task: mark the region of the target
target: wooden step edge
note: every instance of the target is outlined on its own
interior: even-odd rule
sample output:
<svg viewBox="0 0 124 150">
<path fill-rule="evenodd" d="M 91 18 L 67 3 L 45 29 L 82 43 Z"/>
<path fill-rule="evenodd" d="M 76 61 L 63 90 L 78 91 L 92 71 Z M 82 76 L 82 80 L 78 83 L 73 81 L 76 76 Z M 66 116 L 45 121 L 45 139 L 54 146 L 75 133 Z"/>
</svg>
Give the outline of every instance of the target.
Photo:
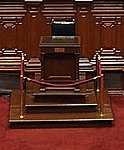
<svg viewBox="0 0 124 150">
<path fill-rule="evenodd" d="M 113 120 L 111 117 L 110 119 L 100 120 L 88 120 L 90 119 L 86 120 L 87 119 L 83 120 L 79 120 L 81 121 L 77 120 L 69 121 L 70 120 L 62 121 L 43 121 L 41 122 L 33 120 L 35 121 L 32 120 L 32 123 L 31 121 L 27 121 L 23 122 L 22 121 L 18 122 L 17 120 L 11 120 L 9 121 L 10 127 L 11 128 L 29 128 L 27 129 L 32 128 L 83 128 L 87 127 L 85 128 L 90 127 L 111 127 L 115 124 L 113 124 Z"/>
<path fill-rule="evenodd" d="M 49 106 L 48 107 L 44 106 L 46 107 L 26 107 L 25 109 L 26 113 L 33 113 L 37 114 L 41 113 L 39 114 L 46 113 L 81 113 L 92 112 L 96 112 L 97 110 L 97 106 L 82 106 L 84 107 L 80 106 L 54 106 L 56 107 L 52 106 L 53 107 Z"/>
<path fill-rule="evenodd" d="M 60 92 L 62 93 L 50 93 L 40 92 L 38 93 L 34 93 L 31 95 L 36 96 L 86 96 L 88 94 L 86 93 L 77 93 L 79 92 L 75 93 L 77 92 L 73 93 L 68 93 L 62 92 L 64 93 Z"/>
<path fill-rule="evenodd" d="M 92 104 L 26 104 L 25 107 L 70 107 L 68 106 L 73 107 L 79 107 L 77 106 L 82 107 L 85 106 L 83 107 L 94 106 L 98 106 L 98 104 L 96 103 Z"/>
<path fill-rule="evenodd" d="M 16 122 L 81 122 L 85 121 L 83 122 L 88 121 L 100 121 L 98 122 L 103 121 L 114 121 L 114 119 L 112 118 L 83 118 L 81 119 L 55 119 L 51 120 L 53 119 L 49 120 L 37 120 L 33 119 L 35 120 L 31 119 L 33 120 L 27 119 L 26 119 L 21 120 L 23 119 L 16 120 L 18 119 L 13 119 L 11 120 L 10 118 L 9 123 Z"/>
</svg>

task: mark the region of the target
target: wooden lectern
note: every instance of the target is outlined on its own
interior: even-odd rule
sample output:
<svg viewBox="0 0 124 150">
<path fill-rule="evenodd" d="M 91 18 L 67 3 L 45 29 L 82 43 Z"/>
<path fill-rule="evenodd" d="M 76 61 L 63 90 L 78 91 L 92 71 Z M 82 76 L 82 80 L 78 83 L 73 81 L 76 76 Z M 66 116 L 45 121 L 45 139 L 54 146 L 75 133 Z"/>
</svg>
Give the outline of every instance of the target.
<svg viewBox="0 0 124 150">
<path fill-rule="evenodd" d="M 40 40 L 41 55 L 42 72 L 41 73 L 41 80 L 47 82 L 64 83 L 68 83 L 75 82 L 79 80 L 79 64 L 78 66 L 79 60 L 79 50 L 81 42 L 80 37 L 78 36 L 42 36 Z"/>
</svg>

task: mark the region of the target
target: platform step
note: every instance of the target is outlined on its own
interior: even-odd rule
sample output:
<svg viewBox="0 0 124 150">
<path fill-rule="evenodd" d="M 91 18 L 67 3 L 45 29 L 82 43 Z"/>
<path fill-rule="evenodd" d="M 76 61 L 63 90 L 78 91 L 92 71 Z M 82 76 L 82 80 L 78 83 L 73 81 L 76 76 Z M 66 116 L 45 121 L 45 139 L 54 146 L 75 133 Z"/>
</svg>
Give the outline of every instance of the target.
<svg viewBox="0 0 124 150">
<path fill-rule="evenodd" d="M 73 92 L 55 92 L 57 93 L 53 92 L 38 92 L 40 93 L 35 93 L 31 94 L 35 97 L 34 100 L 35 101 L 39 102 L 37 101 L 41 102 L 42 101 L 55 101 L 59 102 L 57 101 L 63 101 L 65 102 L 68 101 L 66 102 L 70 101 L 74 101 L 78 100 L 80 101 L 84 101 L 87 95 L 87 93 Z"/>
<path fill-rule="evenodd" d="M 42 113 L 27 113 L 25 110 L 24 114 L 24 118 L 22 120 L 20 117 L 20 102 L 19 91 L 17 90 L 13 90 L 11 96 L 11 103 L 10 110 L 9 121 L 11 128 L 32 128 L 53 127 L 90 127 L 90 126 L 94 127 L 112 126 L 114 118 L 113 117 L 111 106 L 109 101 L 109 97 L 104 96 L 106 97 L 105 98 L 104 103 L 105 101 L 104 108 L 104 114 L 102 117 L 98 106 L 97 107 L 97 111 L 89 112 L 58 112 L 50 113 L 46 112 Z"/>
<path fill-rule="evenodd" d="M 105 116 L 101 117 L 99 112 L 81 113 L 51 113 L 33 114 L 25 114 L 24 119 L 20 119 L 19 116 L 19 109 L 16 108 L 15 110 L 16 116 L 12 116 L 15 114 L 11 114 L 10 117 L 9 122 L 12 128 L 21 127 L 34 127 L 32 128 L 39 127 L 77 127 L 100 126 L 111 126 L 112 124 L 113 119 L 114 121 L 112 114 L 110 107 L 111 106 L 105 106 L 105 110 L 104 115 Z"/>
<path fill-rule="evenodd" d="M 29 94 L 27 93 L 25 106 L 26 108 L 26 112 L 30 113 L 53 112 L 87 112 L 96 111 L 96 108 L 98 105 L 96 101 L 96 98 L 92 95 L 94 95 L 93 93 L 86 96 L 86 94 L 78 94 L 80 93 L 75 94 L 71 93 L 67 93 L 62 95 L 59 93 L 58 92 L 55 96 L 53 93 L 42 93 L 41 95 L 33 96 L 33 95 L 29 93 Z"/>
</svg>

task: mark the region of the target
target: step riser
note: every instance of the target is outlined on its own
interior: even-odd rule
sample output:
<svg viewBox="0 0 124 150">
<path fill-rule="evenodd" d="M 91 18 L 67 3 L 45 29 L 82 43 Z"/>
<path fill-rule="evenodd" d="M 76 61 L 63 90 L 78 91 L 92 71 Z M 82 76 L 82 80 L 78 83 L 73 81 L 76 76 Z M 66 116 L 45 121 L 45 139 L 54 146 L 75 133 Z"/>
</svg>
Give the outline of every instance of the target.
<svg viewBox="0 0 124 150">
<path fill-rule="evenodd" d="M 78 103 L 82 103 L 86 102 L 86 97 L 84 96 L 76 96 L 78 95 L 72 96 L 66 96 L 68 95 L 64 96 L 59 96 L 61 95 L 53 96 L 50 95 L 49 97 L 48 95 L 46 96 L 41 95 L 43 96 L 35 96 L 34 101 L 35 102 L 50 102 L 48 101 L 53 102 L 61 102 L 61 101 L 66 103 L 69 102 L 71 103 L 72 101 L 72 103 L 77 102 Z"/>
<path fill-rule="evenodd" d="M 56 121 L 51 122 L 53 121 L 43 122 L 15 122 L 10 124 L 11 128 L 15 129 L 18 128 L 76 128 L 80 127 L 78 128 L 85 127 L 111 127 L 113 124 L 112 120 L 97 121 L 95 120 L 93 121 L 81 121 L 75 122 L 77 121 L 63 122 L 65 121 L 61 122 L 63 121 L 58 122 L 60 121 L 54 122 Z"/>
<path fill-rule="evenodd" d="M 48 106 L 43 107 L 39 107 L 38 105 L 38 107 L 34 106 L 26 106 L 26 112 L 29 113 L 48 113 L 46 112 L 51 113 L 64 113 L 68 112 L 66 113 L 79 112 L 96 112 L 97 110 L 97 106 L 93 106 L 95 105 L 91 106 L 56 106 L 58 107 L 54 106 L 52 107 L 50 106 L 46 107 Z"/>
</svg>

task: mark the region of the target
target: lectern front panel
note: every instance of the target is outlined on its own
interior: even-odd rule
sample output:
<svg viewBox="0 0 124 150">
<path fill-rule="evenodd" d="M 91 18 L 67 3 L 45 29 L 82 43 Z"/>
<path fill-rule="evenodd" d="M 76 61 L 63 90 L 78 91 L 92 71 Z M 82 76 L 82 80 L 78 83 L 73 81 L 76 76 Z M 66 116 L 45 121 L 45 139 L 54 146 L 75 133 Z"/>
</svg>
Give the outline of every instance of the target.
<svg viewBox="0 0 124 150">
<path fill-rule="evenodd" d="M 79 69 L 78 65 L 79 61 L 79 53 L 80 43 L 80 39 L 79 37 L 71 36 L 61 36 L 59 37 L 41 37 L 40 45 L 41 49 L 41 59 L 42 67 L 41 76 L 42 80 L 52 82 L 74 82 L 79 80 Z"/>
<path fill-rule="evenodd" d="M 72 54 L 68 53 L 70 54 L 60 53 L 48 53 L 50 54 L 45 54 L 44 57 L 44 63 L 45 61 L 44 67 L 48 69 L 44 69 L 44 79 L 46 80 L 57 81 L 55 82 L 60 81 L 66 82 L 71 81 L 75 81 L 76 79 L 77 78 L 75 69 L 77 64 L 78 55 L 73 54 L 72 52 Z"/>
</svg>

